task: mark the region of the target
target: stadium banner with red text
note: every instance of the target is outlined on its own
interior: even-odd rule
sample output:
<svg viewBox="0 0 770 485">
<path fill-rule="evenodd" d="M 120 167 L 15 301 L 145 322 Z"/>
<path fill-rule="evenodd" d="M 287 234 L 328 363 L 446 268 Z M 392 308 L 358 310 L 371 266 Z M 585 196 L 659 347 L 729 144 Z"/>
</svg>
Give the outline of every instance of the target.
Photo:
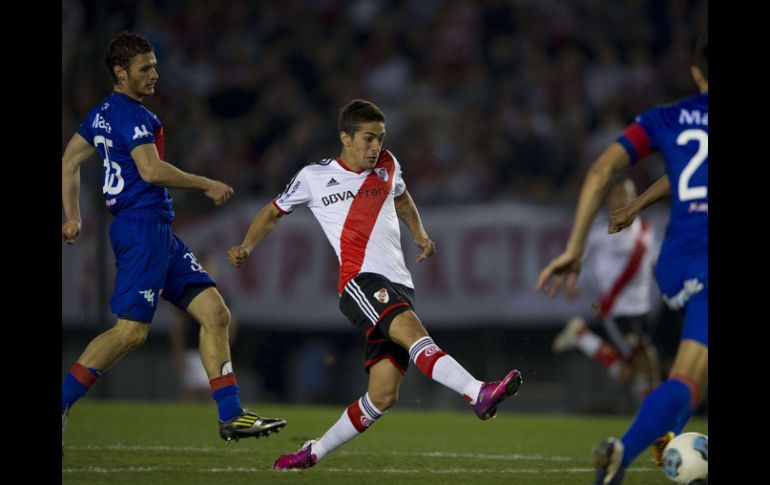
<svg viewBox="0 0 770 485">
<path fill-rule="evenodd" d="M 552 299 L 534 289 L 536 278 L 543 266 L 563 249 L 570 230 L 574 209 L 570 207 L 548 207 L 511 203 L 421 207 L 420 212 L 424 225 L 437 246 L 437 254 L 419 265 L 413 261 L 419 252 L 405 226 L 401 225 L 403 249 L 415 284 L 416 311 L 429 328 L 458 328 L 484 324 L 516 326 L 561 325 L 564 319 L 575 314 L 589 315 L 592 299 L 589 292 L 571 303 L 561 296 Z M 230 246 L 240 243 L 253 217 L 266 201 L 253 200 L 213 211 L 204 217 L 175 221 L 174 230 L 197 254 L 212 253 L 218 264 L 217 286 L 239 324 L 250 326 L 316 329 L 346 329 L 348 324 L 338 308 L 337 279 L 338 260 L 322 231 L 307 207 L 281 218 L 276 228 L 253 252 L 244 267 L 237 270 L 226 263 L 226 252 Z M 97 325 L 99 307 L 97 241 L 94 223 L 84 225 L 82 236 L 76 245 L 62 247 L 62 321 L 65 326 Z M 646 214 L 653 221 L 659 240 L 663 233 L 668 216 L 664 205 Z M 154 321 L 162 327 L 172 320 L 173 306 L 165 302 L 160 305 Z M 114 259 L 108 246 L 106 253 L 107 298 L 111 294 L 114 281 Z"/>
</svg>

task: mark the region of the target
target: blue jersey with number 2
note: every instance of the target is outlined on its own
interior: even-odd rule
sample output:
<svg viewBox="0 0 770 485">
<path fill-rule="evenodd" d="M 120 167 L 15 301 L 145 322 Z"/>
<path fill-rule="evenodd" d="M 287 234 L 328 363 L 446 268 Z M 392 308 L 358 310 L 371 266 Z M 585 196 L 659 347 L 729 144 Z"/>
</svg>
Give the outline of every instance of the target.
<svg viewBox="0 0 770 485">
<path fill-rule="evenodd" d="M 641 114 L 617 140 L 627 151 L 633 163 L 654 152 L 661 152 L 671 187 L 671 214 L 656 269 L 656 276 L 665 302 L 672 309 L 686 308 L 685 322 L 682 337 L 697 340 L 707 345 L 708 249 L 708 92 L 669 105 L 655 107 Z"/>
</svg>

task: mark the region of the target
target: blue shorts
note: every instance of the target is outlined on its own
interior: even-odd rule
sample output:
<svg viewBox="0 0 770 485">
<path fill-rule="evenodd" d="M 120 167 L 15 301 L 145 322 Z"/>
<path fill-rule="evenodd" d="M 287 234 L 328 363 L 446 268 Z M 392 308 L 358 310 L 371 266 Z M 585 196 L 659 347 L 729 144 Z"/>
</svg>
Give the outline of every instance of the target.
<svg viewBox="0 0 770 485">
<path fill-rule="evenodd" d="M 671 254 L 662 250 L 655 269 L 656 277 L 664 300 L 669 308 L 676 310 L 684 309 L 685 318 L 681 338 L 694 340 L 708 346 L 708 253 L 698 252 L 691 254 Z"/>
<path fill-rule="evenodd" d="M 113 220 L 109 231 L 111 243 L 115 256 L 116 270 L 115 290 L 110 301 L 112 312 L 120 318 L 150 323 L 157 308 L 159 295 L 185 311 L 190 299 L 185 298 L 188 286 L 198 287 L 215 286 L 214 282 L 198 262 L 195 256 L 182 240 L 171 232 L 171 220 L 151 210 L 124 210 Z"/>
</svg>

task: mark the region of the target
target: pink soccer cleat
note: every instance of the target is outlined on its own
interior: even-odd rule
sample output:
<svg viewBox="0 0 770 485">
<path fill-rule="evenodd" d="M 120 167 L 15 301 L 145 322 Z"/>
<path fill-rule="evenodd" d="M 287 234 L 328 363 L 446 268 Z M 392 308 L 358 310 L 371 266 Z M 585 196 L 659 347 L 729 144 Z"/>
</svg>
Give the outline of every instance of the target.
<svg viewBox="0 0 770 485">
<path fill-rule="evenodd" d="M 521 373 L 517 370 L 511 370 L 502 381 L 495 381 L 484 383 L 481 388 L 475 404 L 472 405 L 474 411 L 480 419 L 485 420 L 492 418 L 496 415 L 497 407 L 502 401 L 511 396 L 516 394 L 523 380 Z"/>
<path fill-rule="evenodd" d="M 317 456 L 311 452 L 311 445 L 317 441 L 315 440 L 310 440 L 305 442 L 297 452 L 280 456 L 276 461 L 273 466 L 274 469 L 282 470 L 297 469 L 304 469 L 312 467 L 317 463 Z"/>
</svg>

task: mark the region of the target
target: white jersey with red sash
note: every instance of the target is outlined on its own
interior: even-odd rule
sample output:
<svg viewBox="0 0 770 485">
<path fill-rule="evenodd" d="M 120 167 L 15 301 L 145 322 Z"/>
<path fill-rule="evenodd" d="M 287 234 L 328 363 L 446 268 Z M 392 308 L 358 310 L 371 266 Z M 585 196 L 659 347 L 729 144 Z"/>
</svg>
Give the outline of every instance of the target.
<svg viewBox="0 0 770 485">
<path fill-rule="evenodd" d="M 345 166 L 341 159 L 326 159 L 303 167 L 288 184 L 285 190 L 274 199 L 273 204 L 284 214 L 291 213 L 296 206 L 306 204 L 319 222 L 327 238 L 333 247 L 340 263 L 340 275 L 338 289 L 340 293 L 347 282 L 360 273 L 367 272 L 379 274 L 394 282 L 413 288 L 411 276 L 405 265 L 400 239 L 400 229 L 393 199 L 403 194 L 406 189 L 400 165 L 391 152 L 384 149 L 373 169 L 355 172 Z"/>
<path fill-rule="evenodd" d="M 598 222 L 602 218 L 597 218 L 597 223 L 591 228 L 584 265 L 588 273 L 592 274 L 596 289 L 600 292 L 598 317 L 609 317 L 633 316 L 645 314 L 651 310 L 651 289 L 655 256 L 654 229 L 647 219 L 637 218 L 628 229 L 615 234 L 607 234 L 606 222 Z"/>
</svg>

